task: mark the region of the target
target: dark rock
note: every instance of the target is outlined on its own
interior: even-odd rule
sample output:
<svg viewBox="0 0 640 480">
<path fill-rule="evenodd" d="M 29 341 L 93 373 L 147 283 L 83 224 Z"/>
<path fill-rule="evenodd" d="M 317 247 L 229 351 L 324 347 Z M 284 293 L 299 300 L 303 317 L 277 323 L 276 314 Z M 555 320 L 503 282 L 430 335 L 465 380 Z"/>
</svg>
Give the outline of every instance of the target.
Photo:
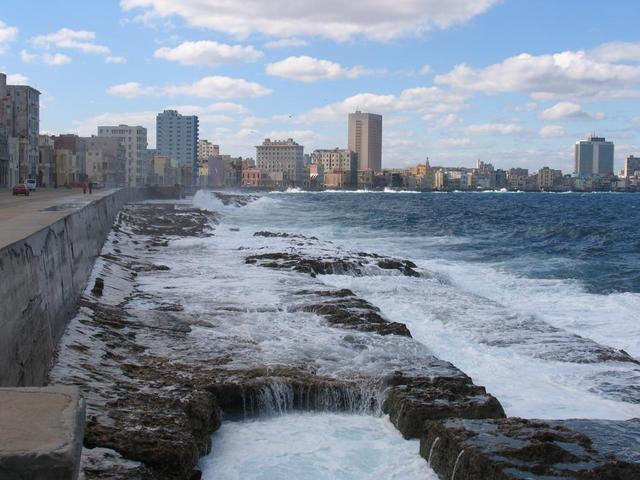
<svg viewBox="0 0 640 480">
<path fill-rule="evenodd" d="M 384 259 L 377 262 L 377 265 L 381 268 L 387 270 L 398 270 L 402 272 L 405 276 L 419 277 L 422 275 L 414 269 L 417 268 L 416 264 L 410 261 L 406 260 Z"/>
<path fill-rule="evenodd" d="M 215 197 L 222 201 L 222 203 L 226 206 L 232 205 L 236 207 L 241 207 L 245 206 L 254 201 L 258 199 L 259 197 L 255 195 L 243 195 L 233 194 L 218 192 L 211 192 Z"/>
<path fill-rule="evenodd" d="M 248 264 L 254 264 L 268 268 L 290 270 L 309 274 L 314 277 L 318 275 L 346 275 L 363 276 L 374 273 L 369 267 L 373 266 L 386 270 L 396 270 L 400 273 L 407 276 L 421 276 L 412 268 L 416 266 L 412 262 L 389 259 L 371 264 L 360 258 L 344 256 L 339 258 L 331 257 L 322 258 L 314 257 L 308 257 L 298 253 L 280 252 L 271 252 L 262 254 L 250 255 L 244 260 Z"/>
<path fill-rule="evenodd" d="M 307 303 L 296 308 L 301 311 L 315 313 L 324 317 L 331 325 L 363 331 L 375 332 L 381 335 L 397 335 L 411 337 L 411 333 L 404 323 L 391 322 L 382 317 L 379 309 L 367 301 L 357 297 L 348 289 L 334 291 L 302 291 L 297 294 L 315 294 L 322 297 L 331 297 L 335 299 Z"/>
<path fill-rule="evenodd" d="M 563 425 L 563 421 L 550 422 L 512 418 L 492 420 L 449 419 L 441 421 L 428 422 L 421 440 L 420 453 L 441 478 L 454 479 L 513 480 L 525 478 L 568 479 L 630 480 L 640 478 L 640 465 L 624 461 L 607 452 L 600 451 L 588 436 Z"/>
<path fill-rule="evenodd" d="M 309 237 L 299 234 L 291 234 L 284 232 L 275 232 L 263 231 L 259 231 L 254 233 L 254 237 L 282 238 L 295 238 L 300 239 L 313 240 L 317 241 L 319 239 L 315 236 Z"/>
<path fill-rule="evenodd" d="M 404 377 L 401 373 L 387 379 L 388 388 L 386 398 L 383 404 L 383 411 L 389 414 L 390 420 L 406 438 L 418 438 L 422 435 L 423 427 L 427 421 L 454 417 L 475 419 L 490 418 L 505 418 L 505 412 L 497 399 L 486 392 L 484 387 L 474 385 L 470 378 L 466 377 L 449 378 L 445 377 L 425 378 Z"/>
<path fill-rule="evenodd" d="M 94 295 L 99 296 L 101 296 L 103 292 L 104 288 L 104 279 L 98 276 L 95 280 L 94 285 L 91 291 Z"/>
</svg>

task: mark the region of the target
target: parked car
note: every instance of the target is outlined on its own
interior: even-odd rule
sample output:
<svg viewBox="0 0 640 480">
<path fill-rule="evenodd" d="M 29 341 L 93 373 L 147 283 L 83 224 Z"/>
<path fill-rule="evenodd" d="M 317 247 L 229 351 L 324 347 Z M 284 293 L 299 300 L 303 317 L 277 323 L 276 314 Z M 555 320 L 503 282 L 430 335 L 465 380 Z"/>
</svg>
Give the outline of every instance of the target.
<svg viewBox="0 0 640 480">
<path fill-rule="evenodd" d="M 22 195 L 29 196 L 30 192 L 29 189 L 25 183 L 21 183 L 15 185 L 12 190 L 13 195 Z"/>
<path fill-rule="evenodd" d="M 105 184 L 102 182 L 93 182 L 93 189 L 101 189 L 105 188 Z"/>
<path fill-rule="evenodd" d="M 27 179 L 25 183 L 29 190 L 30 191 L 35 191 L 36 189 L 36 180 L 34 179 Z"/>
</svg>

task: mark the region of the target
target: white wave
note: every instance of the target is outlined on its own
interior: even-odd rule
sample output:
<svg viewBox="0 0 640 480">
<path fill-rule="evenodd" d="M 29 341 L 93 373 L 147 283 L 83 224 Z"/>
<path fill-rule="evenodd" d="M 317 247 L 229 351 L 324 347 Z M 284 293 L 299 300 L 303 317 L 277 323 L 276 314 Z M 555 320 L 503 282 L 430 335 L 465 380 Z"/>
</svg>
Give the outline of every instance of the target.
<svg viewBox="0 0 640 480">
<path fill-rule="evenodd" d="M 213 453 L 200 461 L 204 480 L 222 479 L 229 480 L 257 479 L 264 480 L 279 480 L 287 478 L 302 480 L 367 480 L 371 479 L 400 480 L 437 480 L 437 476 L 418 452 L 419 440 L 404 440 L 400 434 L 386 418 L 340 414 L 322 414 L 298 413 L 278 417 L 239 422 L 225 422 L 213 436 Z"/>
</svg>

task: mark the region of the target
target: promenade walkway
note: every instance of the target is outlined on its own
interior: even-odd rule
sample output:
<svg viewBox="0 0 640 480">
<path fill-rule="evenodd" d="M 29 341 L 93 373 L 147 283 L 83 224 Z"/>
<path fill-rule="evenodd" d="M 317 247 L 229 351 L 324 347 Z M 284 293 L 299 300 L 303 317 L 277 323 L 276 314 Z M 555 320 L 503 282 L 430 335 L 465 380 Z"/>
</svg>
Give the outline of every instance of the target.
<svg viewBox="0 0 640 480">
<path fill-rule="evenodd" d="M 58 220 L 96 200 L 113 193 L 114 189 L 107 189 L 93 190 L 92 194 L 83 194 L 82 189 L 78 188 L 74 189 L 60 188 L 56 189 L 38 189 L 27 196 L 13 196 L 10 190 L 0 190 L 0 249 L 22 239 L 50 225 Z"/>
</svg>

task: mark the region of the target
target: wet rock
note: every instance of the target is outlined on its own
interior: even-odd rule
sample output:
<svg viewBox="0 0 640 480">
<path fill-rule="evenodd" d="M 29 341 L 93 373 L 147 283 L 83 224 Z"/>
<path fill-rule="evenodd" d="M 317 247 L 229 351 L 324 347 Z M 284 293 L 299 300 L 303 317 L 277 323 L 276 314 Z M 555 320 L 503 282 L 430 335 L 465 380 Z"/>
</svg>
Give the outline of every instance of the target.
<svg viewBox="0 0 640 480">
<path fill-rule="evenodd" d="M 254 237 L 280 238 L 293 238 L 298 239 L 313 240 L 317 241 L 319 239 L 315 236 L 309 237 L 299 234 L 291 234 L 284 232 L 259 231 L 254 233 Z"/>
<path fill-rule="evenodd" d="M 411 337 L 411 333 L 404 323 L 387 321 L 380 313 L 380 309 L 363 299 L 357 297 L 349 290 L 343 290 L 314 292 L 310 291 L 302 291 L 297 294 L 315 294 L 321 297 L 333 297 L 333 299 L 306 303 L 295 308 L 300 311 L 318 314 L 323 317 L 333 326 L 377 333 L 381 335 L 397 335 Z"/>
<path fill-rule="evenodd" d="M 387 270 L 398 270 L 402 272 L 405 276 L 419 277 L 422 275 L 414 269 L 417 268 L 416 264 L 410 261 L 404 260 L 384 259 L 377 262 L 377 265 L 381 268 Z"/>
<path fill-rule="evenodd" d="M 225 206 L 231 206 L 241 207 L 245 206 L 254 201 L 258 199 L 259 197 L 255 195 L 241 195 L 233 194 L 218 192 L 211 192 L 215 197 L 222 201 Z"/>
<path fill-rule="evenodd" d="M 513 480 L 526 478 L 537 479 L 559 479 L 628 480 L 640 478 L 640 465 L 622 460 L 595 445 L 590 437 L 569 427 L 562 421 L 548 422 L 515 418 L 493 420 L 449 419 L 427 423 L 420 444 L 420 452 L 441 478 L 454 479 Z"/>
<path fill-rule="evenodd" d="M 290 270 L 309 274 L 314 277 L 318 275 L 349 275 L 358 276 L 373 275 L 384 270 L 395 270 L 406 276 L 421 276 L 412 268 L 416 266 L 412 262 L 399 260 L 387 259 L 386 262 L 380 261 L 373 263 L 358 257 L 311 257 L 299 253 L 279 252 L 271 252 L 260 254 L 250 255 L 244 260 L 248 264 L 253 264 L 268 268 Z"/>
<path fill-rule="evenodd" d="M 95 280 L 94 285 L 91 291 L 94 295 L 99 296 L 101 296 L 103 292 L 104 288 L 104 279 L 98 276 Z"/>
<path fill-rule="evenodd" d="M 211 235 L 212 227 L 218 220 L 218 216 L 212 212 L 183 205 L 171 204 L 133 204 L 125 207 L 119 214 L 119 223 L 126 222 L 134 235 L 147 235 L 153 238 L 157 238 L 160 243 L 159 237 L 172 236 L 197 236 L 202 237 Z M 118 225 L 118 229 L 122 230 L 122 225 Z"/>
<path fill-rule="evenodd" d="M 126 459 L 116 451 L 104 448 L 95 448 L 91 449 L 85 448 L 82 453 L 81 466 L 81 470 L 84 475 L 84 480 L 153 480 L 153 473 L 143 463 Z"/>
<path fill-rule="evenodd" d="M 383 411 L 389 414 L 390 420 L 406 438 L 418 438 L 422 435 L 423 427 L 427 421 L 448 418 L 468 418 L 472 419 L 493 418 L 505 418 L 505 412 L 497 399 L 486 392 L 484 387 L 474 385 L 470 378 L 465 376 L 453 378 L 444 377 L 424 378 L 407 377 L 399 373 L 387 379 L 388 390 L 386 398 L 383 404 Z"/>
</svg>

